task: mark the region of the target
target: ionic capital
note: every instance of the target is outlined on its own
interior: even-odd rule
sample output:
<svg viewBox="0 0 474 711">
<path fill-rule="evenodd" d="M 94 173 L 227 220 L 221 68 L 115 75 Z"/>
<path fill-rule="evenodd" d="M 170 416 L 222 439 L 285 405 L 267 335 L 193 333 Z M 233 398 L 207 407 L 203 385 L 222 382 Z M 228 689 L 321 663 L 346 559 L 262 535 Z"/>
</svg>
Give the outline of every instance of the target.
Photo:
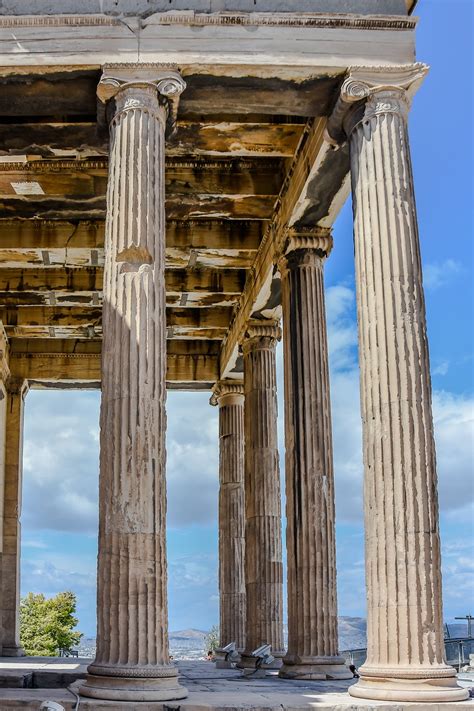
<svg viewBox="0 0 474 711">
<path fill-rule="evenodd" d="M 228 380 L 226 381 L 218 381 L 212 389 L 212 395 L 209 402 L 211 406 L 234 404 L 243 404 L 244 389 L 243 382 Z"/>
<path fill-rule="evenodd" d="M 297 250 L 314 250 L 322 257 L 328 257 L 333 247 L 333 240 L 331 232 L 331 228 L 317 226 L 309 228 L 295 228 L 291 227 L 286 230 L 286 242 L 285 255 Z"/>
<path fill-rule="evenodd" d="M 319 266 L 329 255 L 333 246 L 333 240 L 331 232 L 331 228 L 326 228 L 317 226 L 312 228 L 287 228 L 286 245 L 283 253 L 277 261 L 277 266 L 281 275 L 284 276 L 288 269 L 295 269 L 299 267 L 310 266 Z"/>
<path fill-rule="evenodd" d="M 281 340 L 282 333 L 280 325 L 277 321 L 269 320 L 263 320 L 253 319 L 248 322 L 241 340 L 241 343 L 244 354 L 256 348 L 274 348 L 279 340 Z"/>
<path fill-rule="evenodd" d="M 420 85 L 428 71 L 428 65 L 421 63 L 389 67 L 351 67 L 342 85 L 339 96 L 334 109 L 328 120 L 325 135 L 326 140 L 335 145 L 343 143 L 357 125 L 362 121 L 368 120 L 374 116 L 392 113 L 406 118 L 412 97 Z"/>
<path fill-rule="evenodd" d="M 121 112 L 133 109 L 140 109 L 158 114 L 158 106 L 164 106 L 168 114 L 168 123 L 173 126 L 176 120 L 179 97 L 186 87 L 186 83 L 177 70 L 177 66 L 173 64 L 132 64 L 108 64 L 103 66 L 103 72 L 97 88 L 97 95 L 101 102 L 105 104 L 111 100 L 115 99 L 115 109 L 112 120 Z"/>
</svg>

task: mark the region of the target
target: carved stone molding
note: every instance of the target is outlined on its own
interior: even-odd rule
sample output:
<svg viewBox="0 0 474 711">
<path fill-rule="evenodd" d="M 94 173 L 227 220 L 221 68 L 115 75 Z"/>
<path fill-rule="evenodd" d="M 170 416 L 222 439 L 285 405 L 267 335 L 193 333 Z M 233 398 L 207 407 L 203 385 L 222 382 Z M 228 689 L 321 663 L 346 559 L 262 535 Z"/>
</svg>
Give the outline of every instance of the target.
<svg viewBox="0 0 474 711">
<path fill-rule="evenodd" d="M 413 17 L 376 16 L 327 16 L 316 13 L 274 13 L 266 12 L 244 13 L 227 12 L 217 13 L 204 13 L 191 11 L 158 12 L 145 19 L 144 24 L 206 26 L 224 25 L 229 26 L 267 26 L 337 28 L 410 30 L 416 28 L 417 18 Z M 12 16 L 0 17 L 0 28 L 81 26 L 85 27 L 104 26 L 120 26 L 123 20 L 105 15 L 72 15 L 50 16 L 46 15 Z"/>
<path fill-rule="evenodd" d="M 228 380 L 230 381 L 218 381 L 212 389 L 212 395 L 209 402 L 211 406 L 222 405 L 221 398 L 229 396 L 238 398 L 244 395 L 244 387 L 243 382 Z"/>
<path fill-rule="evenodd" d="M 325 135 L 326 140 L 335 146 L 343 143 L 358 123 L 374 116 L 386 113 L 394 113 L 406 117 L 411 99 L 423 80 L 428 71 L 428 65 L 419 62 L 410 65 L 370 67 L 351 67 L 341 87 L 339 96 L 333 111 L 328 120 Z"/>
<path fill-rule="evenodd" d="M 271 347 L 273 347 L 277 341 L 281 340 L 282 333 L 280 325 L 276 321 L 268 320 L 250 320 L 247 324 L 241 343 L 244 352 L 249 347 L 253 347 L 255 340 L 262 340 L 262 346 L 266 343 Z"/>
<path fill-rule="evenodd" d="M 295 228 L 291 227 L 287 229 L 286 244 L 284 254 L 280 260 L 285 259 L 286 255 L 298 250 L 314 250 L 322 257 L 328 257 L 333 247 L 333 240 L 331 232 L 332 229 L 318 226 L 310 228 Z"/>
<path fill-rule="evenodd" d="M 136 109 L 157 113 L 157 104 L 166 107 L 168 115 L 168 136 L 174 132 L 176 121 L 179 98 L 186 87 L 185 83 L 174 64 L 126 63 L 122 64 L 108 64 L 103 66 L 103 72 L 97 90 L 97 96 L 104 104 L 115 98 L 115 110 L 112 116 L 111 120 L 124 111 Z"/>
</svg>

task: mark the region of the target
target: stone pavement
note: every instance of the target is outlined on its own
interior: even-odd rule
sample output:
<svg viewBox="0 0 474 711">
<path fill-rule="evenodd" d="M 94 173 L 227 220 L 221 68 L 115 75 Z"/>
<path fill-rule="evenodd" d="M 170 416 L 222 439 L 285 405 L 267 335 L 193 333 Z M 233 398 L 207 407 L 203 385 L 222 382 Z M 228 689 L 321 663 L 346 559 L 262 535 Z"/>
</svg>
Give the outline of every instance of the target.
<svg viewBox="0 0 474 711">
<path fill-rule="evenodd" d="M 264 711 L 301 711 L 310 709 L 346 711 L 364 711 L 382 705 L 397 711 L 409 706 L 411 711 L 452 711 L 453 703 L 430 704 L 365 701 L 350 697 L 346 690 L 352 682 L 345 681 L 331 682 L 305 682 L 280 679 L 276 676 L 268 676 L 264 679 L 244 679 L 238 670 L 216 670 L 213 664 L 205 661 L 178 662 L 181 683 L 189 690 L 189 697 L 182 701 L 158 703 L 132 703 L 102 702 L 81 698 L 79 706 L 73 693 L 65 688 L 0 688 L 0 711 L 19 709 L 26 711 L 37 711 L 46 699 L 53 700 L 63 705 L 66 711 L 91 711 L 96 709 L 128 711 L 235 711 L 245 710 Z M 41 674 L 39 678 L 47 681 L 47 674 L 82 675 L 89 660 L 65 659 L 26 658 L 22 659 L 0 658 L 0 678 L 7 674 Z M 474 699 L 455 704 L 474 711 Z M 463 680 L 464 685 L 474 685 L 474 680 Z M 73 683 L 72 690 L 78 685 Z"/>
</svg>

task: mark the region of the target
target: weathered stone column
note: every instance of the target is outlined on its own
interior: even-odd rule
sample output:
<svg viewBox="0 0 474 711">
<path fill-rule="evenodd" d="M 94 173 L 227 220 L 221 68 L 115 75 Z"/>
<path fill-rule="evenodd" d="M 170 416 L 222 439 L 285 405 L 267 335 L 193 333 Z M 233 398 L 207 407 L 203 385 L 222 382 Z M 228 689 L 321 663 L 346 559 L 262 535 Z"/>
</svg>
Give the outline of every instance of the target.
<svg viewBox="0 0 474 711">
<path fill-rule="evenodd" d="M 354 697 L 403 701 L 453 701 L 467 698 L 467 691 L 457 687 L 454 669 L 446 664 L 444 657 L 436 467 L 431 406 L 431 389 L 418 231 L 407 129 L 407 90 L 425 74 L 423 64 L 381 72 L 366 70 L 345 80 L 339 102 L 353 107 L 346 113 L 342 124 L 350 142 L 354 219 L 365 480 L 366 579 L 368 602 L 368 658 L 360 670 L 360 681 L 349 689 Z"/>
<path fill-rule="evenodd" d="M 277 405 L 275 348 L 280 336 L 280 328 L 275 322 L 255 321 L 248 324 L 243 342 L 245 404 L 244 409 L 245 433 L 245 572 L 246 594 L 246 641 L 241 666 L 253 666 L 254 662 L 246 657 L 255 649 L 264 644 L 271 644 L 273 655 L 277 657 L 275 666 L 280 666 L 284 652 L 282 599 L 283 587 L 280 475 L 277 436 Z"/>
<path fill-rule="evenodd" d="M 2 594 L 2 626 L 3 630 L 2 649 L 3 656 L 22 656 L 26 655 L 20 644 L 19 613 L 20 591 L 20 562 L 21 528 L 20 522 L 22 487 L 24 400 L 28 391 L 28 383 L 23 379 L 10 377 L 7 383 L 5 434 L 3 519 Z"/>
<path fill-rule="evenodd" d="M 243 651 L 245 642 L 245 580 L 244 571 L 245 519 L 244 496 L 244 389 L 241 383 L 230 381 L 220 381 L 214 388 L 212 401 L 219 405 L 219 574 L 220 612 L 220 647 L 235 641 L 237 650 Z"/>
<path fill-rule="evenodd" d="M 165 467 L 166 330 L 165 313 L 164 255 L 165 237 L 164 191 L 165 130 L 168 110 L 168 96 L 178 96 L 185 84 L 177 72 L 157 65 L 119 65 L 106 67 L 98 89 L 99 98 L 103 101 L 114 98 L 110 128 L 111 140 L 107 207 L 103 317 L 99 551 L 98 558 L 98 617 L 97 654 L 81 691 L 83 695 L 101 699 L 147 701 L 179 699 L 186 696 L 186 690 L 178 684 L 176 667 L 169 662 L 167 619 L 167 574 L 165 532 L 166 502 Z"/>
<path fill-rule="evenodd" d="M 2 613 L 2 602 L 3 598 L 2 585 L 3 556 L 4 546 L 3 532 L 4 510 L 5 486 L 5 465 L 6 443 L 6 417 L 8 396 L 7 389 L 7 384 L 10 377 L 9 362 L 9 353 L 8 340 L 1 321 L 0 322 L 0 655 L 2 652 L 3 636 Z"/>
<path fill-rule="evenodd" d="M 286 678 L 305 679 L 344 679 L 353 677 L 338 654 L 334 490 L 330 396 L 324 289 L 324 262 L 332 247 L 332 238 L 328 229 L 316 228 L 312 230 L 291 231 L 287 251 L 279 263 L 282 280 L 282 297 L 284 342 L 286 473 L 286 492 L 288 595 L 288 648 L 279 675 Z"/>
</svg>

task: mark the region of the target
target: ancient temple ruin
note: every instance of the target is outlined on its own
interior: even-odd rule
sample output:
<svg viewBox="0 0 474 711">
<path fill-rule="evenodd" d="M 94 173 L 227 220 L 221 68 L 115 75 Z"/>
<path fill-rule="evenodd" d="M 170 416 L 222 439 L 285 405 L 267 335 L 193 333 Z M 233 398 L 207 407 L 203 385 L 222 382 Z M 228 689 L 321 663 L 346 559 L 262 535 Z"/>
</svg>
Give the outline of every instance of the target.
<svg viewBox="0 0 474 711">
<path fill-rule="evenodd" d="M 407 129 L 408 108 L 428 68 L 415 59 L 415 0 L 205 0 L 41 0 L 0 4 L 0 177 L 1 463 L 3 498 L 1 609 L 3 655 L 21 655 L 18 627 L 22 412 L 29 386 L 102 388 L 97 653 L 80 693 L 89 698 L 133 701 L 182 699 L 187 693 L 169 659 L 167 629 L 165 390 L 208 390 L 220 418 L 220 474 L 219 523 L 221 643 L 236 642 L 242 668 L 254 664 L 252 650 L 268 642 L 281 676 L 290 679 L 344 679 L 349 673 L 338 653 L 332 442 L 323 270 L 332 248 L 331 226 L 352 187 L 364 446 L 368 657 L 350 694 L 365 699 L 452 701 L 467 698 L 444 659 L 436 477 L 429 367 L 419 246 Z M 284 345 L 289 648 L 284 649 L 281 497 L 277 449 L 275 347 L 281 337 Z"/>
</svg>

